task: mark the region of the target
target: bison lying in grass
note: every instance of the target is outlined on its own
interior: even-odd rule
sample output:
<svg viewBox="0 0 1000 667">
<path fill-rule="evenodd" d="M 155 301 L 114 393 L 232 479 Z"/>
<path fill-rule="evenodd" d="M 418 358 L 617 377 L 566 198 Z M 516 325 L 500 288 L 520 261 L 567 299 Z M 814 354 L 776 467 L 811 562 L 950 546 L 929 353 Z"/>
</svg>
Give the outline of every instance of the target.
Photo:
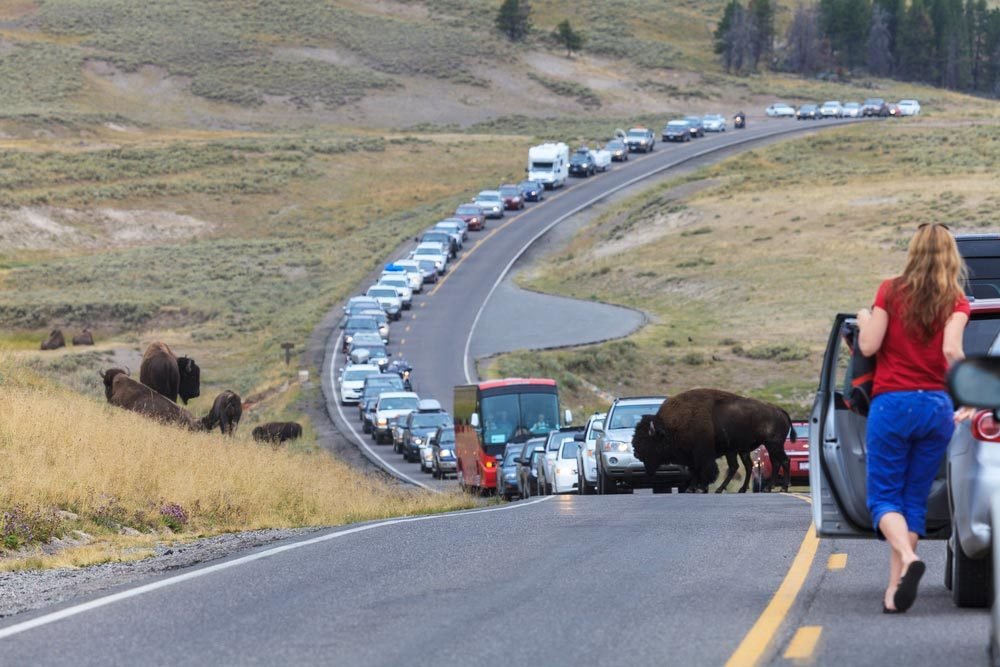
<svg viewBox="0 0 1000 667">
<path fill-rule="evenodd" d="M 106 398 L 110 404 L 132 411 L 165 423 L 175 424 L 193 430 L 202 430 L 201 420 L 196 420 L 188 411 L 147 386 L 130 378 L 125 370 L 118 368 L 113 368 L 99 373 L 104 381 Z"/>
<path fill-rule="evenodd" d="M 677 395 L 664 402 L 656 415 L 645 415 L 634 430 L 633 443 L 635 456 L 643 462 L 648 473 L 653 474 L 661 464 L 678 464 L 687 466 L 692 474 L 692 488 L 703 491 L 718 477 L 717 458 L 725 456 L 728 464 L 727 475 L 716 491 L 722 493 L 738 469 L 737 455 L 743 463 L 747 473 L 739 492 L 744 493 L 749 485 L 751 469 L 750 453 L 762 444 L 766 447 L 774 466 L 773 475 L 784 469 L 782 488 L 786 492 L 790 482 L 790 468 L 783 446 L 790 429 L 794 442 L 795 436 L 789 415 L 782 409 L 765 402 L 714 389 L 695 389 Z"/>
<path fill-rule="evenodd" d="M 81 334 L 72 337 L 72 342 L 74 346 L 79 345 L 94 345 L 94 341 L 92 333 L 88 328 L 84 328 Z"/>
<path fill-rule="evenodd" d="M 42 342 L 40 348 L 42 350 L 53 350 L 66 346 L 64 335 L 60 329 L 53 329 L 50 333 L 48 339 Z"/>
<path fill-rule="evenodd" d="M 289 440 L 301 438 L 302 434 L 302 426 L 296 422 L 270 422 L 256 427 L 252 431 L 252 437 L 255 441 L 264 442 L 269 442 L 273 444 L 278 444 Z"/>
</svg>

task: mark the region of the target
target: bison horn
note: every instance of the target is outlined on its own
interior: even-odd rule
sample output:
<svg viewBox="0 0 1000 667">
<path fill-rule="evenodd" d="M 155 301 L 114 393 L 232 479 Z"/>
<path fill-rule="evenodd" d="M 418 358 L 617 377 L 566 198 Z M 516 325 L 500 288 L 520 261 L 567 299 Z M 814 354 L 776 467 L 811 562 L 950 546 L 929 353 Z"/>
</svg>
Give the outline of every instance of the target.
<svg viewBox="0 0 1000 667">
<path fill-rule="evenodd" d="M 650 420 L 648 425 L 649 431 L 650 436 L 655 436 L 656 434 L 656 430 L 655 423 L 651 420 Z"/>
<path fill-rule="evenodd" d="M 106 373 L 103 369 L 99 369 L 98 374 L 99 372 L 99 376 L 103 379 L 106 379 Z"/>
</svg>

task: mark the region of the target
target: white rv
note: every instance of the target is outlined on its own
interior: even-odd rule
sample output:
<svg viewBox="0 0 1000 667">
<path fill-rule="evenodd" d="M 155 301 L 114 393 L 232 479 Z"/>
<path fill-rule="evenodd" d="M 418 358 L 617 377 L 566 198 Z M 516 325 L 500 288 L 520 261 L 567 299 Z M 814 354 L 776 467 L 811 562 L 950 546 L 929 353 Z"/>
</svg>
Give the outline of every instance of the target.
<svg viewBox="0 0 1000 667">
<path fill-rule="evenodd" d="M 569 162 L 569 150 L 567 144 L 559 142 L 543 144 L 529 148 L 528 179 L 542 183 L 546 189 L 552 189 L 563 186 L 568 178 Z"/>
</svg>

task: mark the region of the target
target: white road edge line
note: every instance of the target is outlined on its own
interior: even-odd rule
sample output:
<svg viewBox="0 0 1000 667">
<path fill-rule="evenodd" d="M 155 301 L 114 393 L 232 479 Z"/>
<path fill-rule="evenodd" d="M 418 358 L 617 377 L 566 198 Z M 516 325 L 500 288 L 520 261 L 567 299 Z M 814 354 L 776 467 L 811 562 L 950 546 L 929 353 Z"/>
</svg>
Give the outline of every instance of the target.
<svg viewBox="0 0 1000 667">
<path fill-rule="evenodd" d="M 284 545 L 246 556 L 182 574 L 66 608 L 37 618 L 0 629 L 0 640 L 9 637 L 120 601 L 138 596 L 177 584 L 293 550 L 377 528 L 406 523 L 425 521 L 482 513 L 512 510 L 551 500 L 554 496 L 543 496 L 533 500 L 484 509 L 388 520 L 356 527 L 293 543 Z"/>
<path fill-rule="evenodd" d="M 337 364 L 336 356 L 341 349 L 343 333 L 338 336 L 331 356 L 330 373 L 330 379 L 333 392 L 335 405 L 342 422 L 350 431 L 357 443 L 373 457 L 382 463 L 383 467 L 396 477 L 435 493 L 443 493 L 442 491 L 410 476 L 399 470 L 387 461 L 361 437 L 347 418 L 342 409 L 341 399 L 335 373 Z"/>
<path fill-rule="evenodd" d="M 474 332 L 483 313 L 493 294 L 507 275 L 512 267 L 528 249 L 541 237 L 564 220 L 591 206 L 598 201 L 634 184 L 684 163 L 709 154 L 744 144 L 758 141 L 782 134 L 791 134 L 806 131 L 804 127 L 791 130 L 787 128 L 709 148 L 678 159 L 602 192 L 557 218 L 545 226 L 520 249 L 505 267 L 491 288 L 481 305 L 470 329 L 464 348 L 464 371 L 466 382 L 470 384 L 474 382 L 470 369 L 470 348 Z M 848 125 L 851 123 L 837 123 L 837 125 Z M 810 127 L 809 130 L 821 129 Z"/>
</svg>

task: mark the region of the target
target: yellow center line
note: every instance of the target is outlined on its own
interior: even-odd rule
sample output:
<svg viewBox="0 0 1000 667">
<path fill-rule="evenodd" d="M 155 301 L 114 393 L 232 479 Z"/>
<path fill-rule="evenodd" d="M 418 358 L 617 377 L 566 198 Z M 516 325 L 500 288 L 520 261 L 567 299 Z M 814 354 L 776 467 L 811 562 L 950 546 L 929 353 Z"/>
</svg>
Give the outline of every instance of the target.
<svg viewBox="0 0 1000 667">
<path fill-rule="evenodd" d="M 784 659 L 795 660 L 809 660 L 813 655 L 814 651 L 822 633 L 822 626 L 803 626 L 798 629 L 789 644 L 784 654 Z"/>
<path fill-rule="evenodd" d="M 829 570 L 841 570 L 846 568 L 848 555 L 845 553 L 837 553 L 829 555 L 827 566 Z"/>
<path fill-rule="evenodd" d="M 411 326 L 409 325 L 407 325 L 404 330 L 406 331 L 404 332 L 409 332 L 411 328 Z"/>
<path fill-rule="evenodd" d="M 818 548 L 819 541 L 811 524 L 801 543 L 797 554 L 782 583 L 762 613 L 726 663 L 726 667 L 751 667 L 760 661 L 783 623 L 806 579 Z M 808 498 L 800 495 L 788 494 L 801 500 L 809 502 Z"/>
</svg>

